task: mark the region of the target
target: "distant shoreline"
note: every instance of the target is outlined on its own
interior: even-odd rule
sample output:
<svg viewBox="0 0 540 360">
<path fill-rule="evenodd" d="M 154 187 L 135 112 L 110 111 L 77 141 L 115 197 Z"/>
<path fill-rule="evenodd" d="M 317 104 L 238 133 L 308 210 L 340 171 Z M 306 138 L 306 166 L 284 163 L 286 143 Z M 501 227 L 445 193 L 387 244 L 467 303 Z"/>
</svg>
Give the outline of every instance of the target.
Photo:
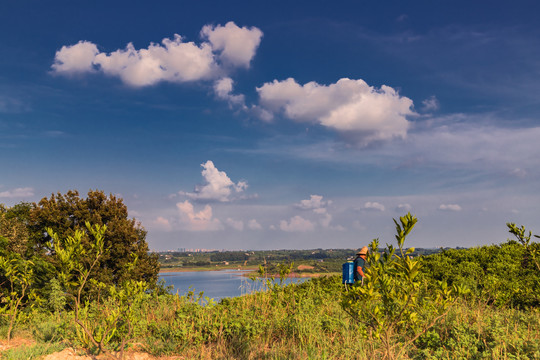
<svg viewBox="0 0 540 360">
<path fill-rule="evenodd" d="M 244 276 L 258 275 L 257 270 L 259 269 L 256 267 L 244 267 L 240 268 L 224 267 L 215 267 L 217 268 L 209 267 L 176 267 L 174 268 L 165 268 L 160 270 L 159 275 L 165 275 L 165 277 L 168 273 L 179 272 L 190 272 L 213 271 L 221 271 L 226 270 L 235 271 L 240 270 L 245 271 L 249 271 L 248 273 L 238 274 Z M 288 274 L 287 278 L 302 278 L 309 277 L 313 278 L 316 277 L 337 275 L 339 273 L 299 273 L 293 272 Z M 269 277 L 272 276 L 275 278 L 279 278 L 279 274 L 268 274 Z"/>
<path fill-rule="evenodd" d="M 173 267 L 169 268 L 161 268 L 159 272 L 160 274 L 164 273 L 177 272 L 187 272 L 208 271 L 218 271 L 227 270 L 234 271 L 238 270 L 249 271 L 255 271 L 259 268 L 257 267 L 203 267 Z"/>
</svg>

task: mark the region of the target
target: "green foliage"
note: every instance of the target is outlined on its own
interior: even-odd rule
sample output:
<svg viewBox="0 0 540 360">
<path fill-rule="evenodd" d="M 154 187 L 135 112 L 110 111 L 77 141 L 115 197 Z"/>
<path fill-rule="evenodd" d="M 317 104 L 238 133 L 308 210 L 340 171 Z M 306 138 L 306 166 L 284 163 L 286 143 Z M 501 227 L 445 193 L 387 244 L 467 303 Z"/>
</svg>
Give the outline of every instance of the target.
<svg viewBox="0 0 540 360">
<path fill-rule="evenodd" d="M 5 255 L 8 253 L 15 253 L 27 258 L 32 256 L 30 251 L 31 245 L 28 240 L 29 233 L 27 227 L 27 213 L 29 208 L 29 204 L 23 203 L 14 206 L 11 208 L 6 208 L 4 205 L 0 204 L 0 238 L 2 238 L 2 246 L 0 246 L 0 255 Z"/>
<path fill-rule="evenodd" d="M 22 360 L 37 359 L 42 358 L 47 355 L 60 351 L 66 347 L 64 344 L 58 343 L 41 343 L 36 345 L 24 346 L 10 349 L 2 353 L 2 360 Z"/>
<path fill-rule="evenodd" d="M 401 358 L 416 339 L 442 318 L 454 300 L 454 291 L 445 284 L 441 282 L 438 290 L 431 292 L 425 292 L 425 285 L 420 275 L 422 263 L 420 258 L 414 259 L 410 256 L 414 249 L 404 250 L 404 242 L 418 220 L 410 213 L 400 218 L 399 224 L 395 219 L 397 248 L 392 245 L 387 245 L 382 254 L 378 252 L 379 244 L 378 238 L 372 241 L 367 258 L 367 267 L 363 284 L 357 283 L 349 290 L 343 293 L 342 306 L 361 326 L 363 337 L 376 339 L 380 341 L 383 347 L 384 358 Z"/>
<path fill-rule="evenodd" d="M 7 341 L 11 341 L 11 334 L 20 314 L 19 310 L 24 305 L 24 301 L 27 300 L 35 295 L 34 291 L 31 287 L 34 280 L 34 262 L 22 259 L 19 255 L 11 253 L 6 257 L 0 255 L 0 272 L 7 280 L 8 284 L 6 292 L 1 294 L 0 305 L 0 315 L 6 316 L 8 320 Z"/>
<path fill-rule="evenodd" d="M 540 305 L 540 273 L 530 259 L 524 246 L 514 241 L 510 241 L 503 244 L 456 250 L 445 250 L 440 253 L 425 257 L 422 275 L 430 284 L 434 284 L 438 281 L 444 281 L 451 285 L 463 285 L 471 290 L 470 297 L 474 299 L 480 299 L 486 303 L 498 306 L 508 306 L 522 308 L 536 307 Z"/>
<path fill-rule="evenodd" d="M 130 279 L 125 280 L 119 285 L 114 284 L 108 285 L 97 280 L 93 272 L 101 257 L 105 255 L 109 249 L 105 248 L 105 235 L 107 231 L 107 226 L 93 225 L 87 222 L 86 227 L 93 240 L 88 242 L 89 246 L 82 246 L 86 233 L 76 229 L 74 236 L 69 236 L 65 239 L 61 239 L 52 229 L 46 229 L 53 240 L 54 248 L 59 266 L 58 278 L 72 300 L 74 322 L 78 325 L 76 335 L 77 340 L 86 348 L 94 347 L 100 352 L 108 352 L 112 349 L 118 351 L 118 357 L 122 360 L 124 349 L 132 336 L 136 319 L 136 305 L 143 299 L 147 286 L 147 282 Z M 83 292 L 88 284 L 98 294 L 103 295 L 92 301 L 83 299 Z M 131 272 L 135 269 L 138 258 L 136 254 L 131 254 L 132 261 L 124 264 L 126 272 Z"/>
<path fill-rule="evenodd" d="M 513 223 L 507 223 L 507 227 L 509 228 L 509 232 L 515 236 L 518 240 L 525 248 L 527 255 L 529 255 L 532 261 L 536 266 L 537 270 L 540 271 L 540 249 L 538 244 L 531 244 L 531 240 L 532 232 L 530 231 L 526 235 L 526 230 L 524 226 L 518 227 Z M 537 238 L 540 238 L 539 234 L 533 236 Z"/>
<path fill-rule="evenodd" d="M 150 286 L 154 286 L 157 280 L 159 266 L 156 255 L 149 254 L 146 239 L 146 231 L 133 219 L 128 219 L 128 211 L 122 200 L 112 195 L 107 196 L 101 191 L 89 191 L 86 198 L 80 198 L 78 191 L 69 191 L 65 194 L 52 194 L 50 198 L 44 198 L 38 203 L 33 205 L 30 211 L 29 229 L 31 242 L 35 243 L 36 252 L 40 253 L 52 262 L 51 258 L 45 255 L 52 250 L 51 243 L 52 239 L 49 232 L 43 235 L 44 229 L 50 229 L 62 239 L 75 236 L 77 231 L 88 232 L 85 226 L 86 222 L 96 225 L 108 227 L 103 239 L 104 247 L 110 250 L 101 256 L 95 268 L 100 269 L 92 276 L 97 280 L 108 285 L 119 284 L 128 279 L 147 282 Z M 130 262 L 130 255 L 134 252 L 138 257 L 138 266 L 130 272 L 126 272 L 126 264 Z M 82 237 L 81 244 L 84 251 L 92 251 L 90 239 Z"/>
<path fill-rule="evenodd" d="M 51 289 L 49 293 L 48 304 L 49 308 L 56 314 L 57 314 L 64 310 L 67 302 L 64 292 L 60 283 L 57 278 L 53 278 L 50 282 L 50 287 Z"/>
<path fill-rule="evenodd" d="M 36 358 L 69 345 L 122 358 L 130 344 L 135 344 L 154 355 L 175 355 L 186 358 L 213 359 L 284 358 L 297 359 L 314 358 L 337 359 L 407 358 L 424 359 L 454 358 L 471 359 L 516 358 L 540 358 L 540 335 L 538 244 L 531 241 L 533 234 L 512 224 L 509 228 L 518 240 L 495 246 L 456 250 L 446 249 L 437 254 L 418 257 L 418 250 L 405 248 L 405 241 L 417 222 L 416 218 L 409 214 L 395 221 L 397 245 L 387 245 L 381 252 L 377 239 L 371 243 L 365 282 L 345 293 L 339 276 L 316 278 L 301 284 L 283 285 L 283 280 L 295 269 L 291 260 L 302 254 L 309 257 L 297 261 L 328 265 L 330 261 L 342 262 L 352 251 L 309 250 L 290 253 L 286 251 L 240 253 L 249 258 L 241 263 L 260 264 L 258 281 L 263 283 L 262 291 L 216 302 L 192 291 L 185 296 L 171 295 L 163 285 L 150 288 L 143 278 L 124 276 L 138 270 L 141 263 L 137 250 L 127 254 L 114 271 L 125 275 L 101 277 L 103 271 L 111 275 L 108 263 L 114 242 L 108 240 L 110 220 L 83 225 L 72 217 L 57 217 L 69 225 L 62 234 L 51 227 L 47 229 L 48 243 L 43 243 L 51 253 L 17 253 L 7 237 L 0 237 L 0 277 L 4 312 L 8 321 L 11 309 L 16 309 L 15 322 L 0 322 L 0 336 L 10 337 L 15 323 L 18 336 L 31 334 L 36 344 L 0 353 L 1 358 L 16 359 Z M 15 211 L 3 208 L 4 220 L 16 220 L 18 224 L 32 224 L 29 207 L 22 206 Z M 65 211 L 54 207 L 69 208 L 78 202 L 72 194 L 56 204 L 48 204 L 52 213 Z M 181 254 L 182 262 L 208 262 L 212 254 Z M 48 296 L 41 301 L 30 295 L 40 286 Z M 33 239 L 24 246 L 32 249 Z M 47 268 L 44 259 L 54 265 Z M 84 206 L 76 210 L 85 214 Z"/>
</svg>

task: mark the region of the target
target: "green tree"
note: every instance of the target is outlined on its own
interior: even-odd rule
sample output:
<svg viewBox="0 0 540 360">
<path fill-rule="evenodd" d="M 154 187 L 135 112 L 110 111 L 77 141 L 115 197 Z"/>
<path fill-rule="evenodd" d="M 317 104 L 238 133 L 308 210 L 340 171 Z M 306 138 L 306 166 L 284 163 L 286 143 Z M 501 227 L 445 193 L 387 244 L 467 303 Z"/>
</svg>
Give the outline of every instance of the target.
<svg viewBox="0 0 540 360">
<path fill-rule="evenodd" d="M 29 242 L 29 233 L 27 228 L 30 208 L 31 205 L 27 203 L 21 203 L 9 208 L 6 207 L 2 204 L 0 204 L 0 237 L 4 237 L 4 241 L 2 244 L 0 251 L 16 253 L 24 257 L 32 257 L 31 245 Z"/>
<path fill-rule="evenodd" d="M 128 210 L 122 199 L 112 195 L 107 196 L 103 191 L 91 191 L 82 199 L 77 191 L 69 191 L 65 194 L 52 194 L 50 198 L 43 198 L 38 204 L 34 203 L 30 213 L 29 225 L 31 241 L 36 244 L 36 251 L 40 251 L 54 254 L 51 235 L 44 230 L 48 227 L 61 238 L 73 237 L 77 231 L 88 231 L 85 226 L 86 222 L 101 226 L 105 225 L 107 230 L 104 236 L 104 245 L 109 251 L 101 256 L 92 276 L 98 281 L 107 284 L 120 284 L 129 279 L 147 282 L 152 288 L 156 283 L 159 270 L 158 254 L 150 254 L 146 238 L 146 232 L 136 220 L 128 217 Z M 136 255 L 138 259 L 137 267 L 128 271 L 127 264 L 132 260 L 132 254 Z M 89 250 L 91 245 L 87 237 L 82 237 L 83 247 Z M 50 259 L 54 264 L 54 256 Z"/>
</svg>

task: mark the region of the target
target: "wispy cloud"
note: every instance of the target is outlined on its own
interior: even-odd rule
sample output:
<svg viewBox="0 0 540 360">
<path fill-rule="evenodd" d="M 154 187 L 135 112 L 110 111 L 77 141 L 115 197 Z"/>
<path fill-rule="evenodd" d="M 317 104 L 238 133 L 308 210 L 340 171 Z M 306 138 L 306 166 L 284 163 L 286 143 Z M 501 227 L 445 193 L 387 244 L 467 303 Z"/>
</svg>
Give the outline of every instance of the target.
<svg viewBox="0 0 540 360">
<path fill-rule="evenodd" d="M 366 202 L 364 205 L 364 209 L 369 210 L 381 211 L 381 212 L 385 211 L 385 206 L 382 204 L 378 202 Z"/>
<path fill-rule="evenodd" d="M 213 217 L 212 207 L 209 204 L 205 205 L 203 209 L 197 212 L 195 210 L 193 204 L 186 200 L 186 201 L 177 203 L 176 205 L 180 215 L 180 225 L 181 229 L 189 231 L 211 231 L 222 230 L 223 226 L 220 220 Z"/>
<path fill-rule="evenodd" d="M 439 210 L 448 211 L 461 211 L 462 209 L 462 207 L 460 205 L 456 204 L 442 204 L 439 206 Z"/>
<path fill-rule="evenodd" d="M 22 199 L 34 196 L 34 189 L 31 187 L 26 187 L 22 188 L 17 188 L 10 190 L 0 192 L 0 198 L 20 198 Z"/>
<path fill-rule="evenodd" d="M 308 220 L 298 215 L 293 217 L 288 221 L 282 220 L 279 227 L 282 231 L 291 232 L 307 232 L 315 230 L 315 224 Z"/>
</svg>

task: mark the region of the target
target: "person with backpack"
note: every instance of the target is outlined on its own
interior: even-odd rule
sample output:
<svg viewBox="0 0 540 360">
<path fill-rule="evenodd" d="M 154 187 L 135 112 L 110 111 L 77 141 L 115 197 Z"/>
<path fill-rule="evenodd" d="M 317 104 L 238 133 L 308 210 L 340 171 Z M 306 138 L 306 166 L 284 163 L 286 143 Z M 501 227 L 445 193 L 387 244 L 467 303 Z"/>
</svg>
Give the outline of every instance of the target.
<svg viewBox="0 0 540 360">
<path fill-rule="evenodd" d="M 363 283 L 365 274 L 366 262 L 367 255 L 368 251 L 368 247 L 364 246 L 357 252 L 357 256 L 354 261 L 354 277 L 355 283 L 359 281 L 360 281 L 363 286 Z"/>
</svg>

